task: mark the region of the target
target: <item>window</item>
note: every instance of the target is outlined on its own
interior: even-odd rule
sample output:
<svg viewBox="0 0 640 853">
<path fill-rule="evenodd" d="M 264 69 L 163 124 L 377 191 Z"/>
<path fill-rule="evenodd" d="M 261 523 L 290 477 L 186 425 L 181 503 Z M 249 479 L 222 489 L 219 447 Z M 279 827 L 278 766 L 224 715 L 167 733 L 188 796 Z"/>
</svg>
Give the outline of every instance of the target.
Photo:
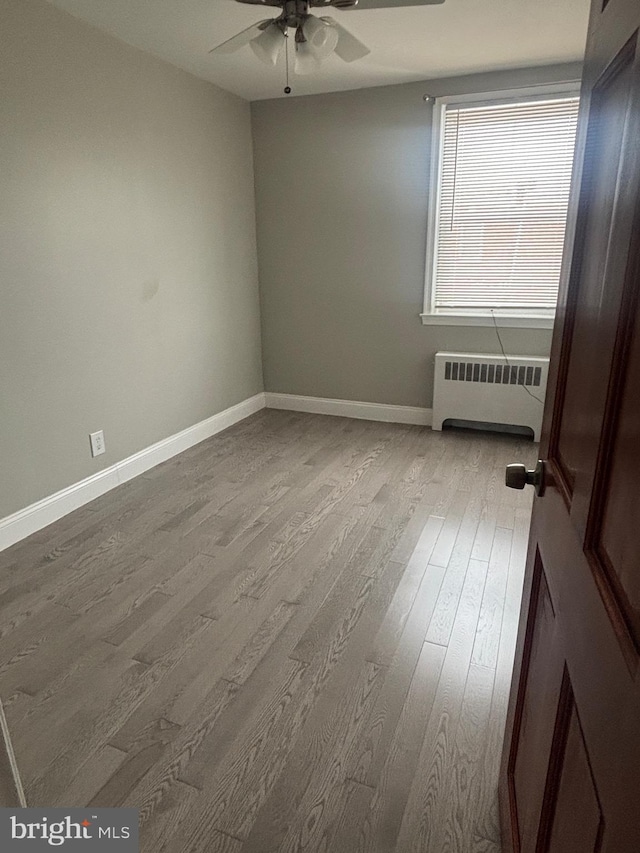
<svg viewBox="0 0 640 853">
<path fill-rule="evenodd" d="M 437 98 L 434 110 L 433 152 L 425 301 L 423 323 L 492 324 L 494 315 L 504 325 L 552 326 L 555 313 L 568 205 L 578 109 L 577 86 L 560 91 L 524 91 L 477 97 Z"/>
</svg>

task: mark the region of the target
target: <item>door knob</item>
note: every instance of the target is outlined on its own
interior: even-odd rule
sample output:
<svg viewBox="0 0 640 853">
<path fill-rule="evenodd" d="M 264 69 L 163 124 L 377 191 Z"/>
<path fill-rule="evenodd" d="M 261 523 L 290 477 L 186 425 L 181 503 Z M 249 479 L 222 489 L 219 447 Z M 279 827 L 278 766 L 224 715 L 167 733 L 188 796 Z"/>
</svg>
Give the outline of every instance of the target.
<svg viewBox="0 0 640 853">
<path fill-rule="evenodd" d="M 506 471 L 505 482 L 507 487 L 515 489 L 524 489 L 525 485 L 533 485 L 535 489 L 536 494 L 540 496 L 543 492 L 544 488 L 544 462 L 538 459 L 535 469 L 531 470 L 527 470 L 524 464 L 516 463 L 510 464 L 506 466 Z"/>
</svg>

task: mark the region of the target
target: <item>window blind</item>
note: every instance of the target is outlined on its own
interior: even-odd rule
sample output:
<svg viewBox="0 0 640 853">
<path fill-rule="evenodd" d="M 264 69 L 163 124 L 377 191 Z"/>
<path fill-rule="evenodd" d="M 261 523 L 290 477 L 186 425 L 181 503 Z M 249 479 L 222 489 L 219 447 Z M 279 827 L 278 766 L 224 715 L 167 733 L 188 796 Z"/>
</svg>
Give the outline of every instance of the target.
<svg viewBox="0 0 640 853">
<path fill-rule="evenodd" d="M 445 107 L 433 278 L 433 307 L 437 313 L 470 313 L 501 309 L 507 313 L 551 312 L 556 305 L 568 203 L 579 99 L 573 96 L 554 99 L 484 105 L 451 104 Z"/>
</svg>

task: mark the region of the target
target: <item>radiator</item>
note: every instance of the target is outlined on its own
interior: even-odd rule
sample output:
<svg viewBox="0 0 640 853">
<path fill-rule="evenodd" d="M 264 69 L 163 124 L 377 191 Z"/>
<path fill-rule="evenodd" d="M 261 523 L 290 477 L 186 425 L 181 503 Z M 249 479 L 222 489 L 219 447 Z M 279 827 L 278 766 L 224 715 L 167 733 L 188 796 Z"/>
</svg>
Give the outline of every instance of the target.
<svg viewBox="0 0 640 853">
<path fill-rule="evenodd" d="M 544 357 L 485 355 L 465 353 L 439 352 L 435 357 L 434 397 L 432 429 L 441 430 L 445 420 L 460 420 L 510 426 L 531 427 L 535 441 L 539 441 L 543 411 L 543 406 L 540 401 L 544 401 L 546 391 L 549 359 Z"/>
</svg>

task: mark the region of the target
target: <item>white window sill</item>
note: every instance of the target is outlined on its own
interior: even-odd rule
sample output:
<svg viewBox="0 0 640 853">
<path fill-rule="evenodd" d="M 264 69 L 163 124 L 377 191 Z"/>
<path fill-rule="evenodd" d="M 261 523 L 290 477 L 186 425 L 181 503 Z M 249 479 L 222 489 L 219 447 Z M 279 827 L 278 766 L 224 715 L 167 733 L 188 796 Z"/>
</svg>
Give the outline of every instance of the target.
<svg viewBox="0 0 640 853">
<path fill-rule="evenodd" d="M 460 326 L 493 327 L 497 324 L 499 328 L 553 329 L 555 317 L 534 316 L 492 315 L 434 314 L 422 313 L 420 315 L 423 325 Z"/>
</svg>

